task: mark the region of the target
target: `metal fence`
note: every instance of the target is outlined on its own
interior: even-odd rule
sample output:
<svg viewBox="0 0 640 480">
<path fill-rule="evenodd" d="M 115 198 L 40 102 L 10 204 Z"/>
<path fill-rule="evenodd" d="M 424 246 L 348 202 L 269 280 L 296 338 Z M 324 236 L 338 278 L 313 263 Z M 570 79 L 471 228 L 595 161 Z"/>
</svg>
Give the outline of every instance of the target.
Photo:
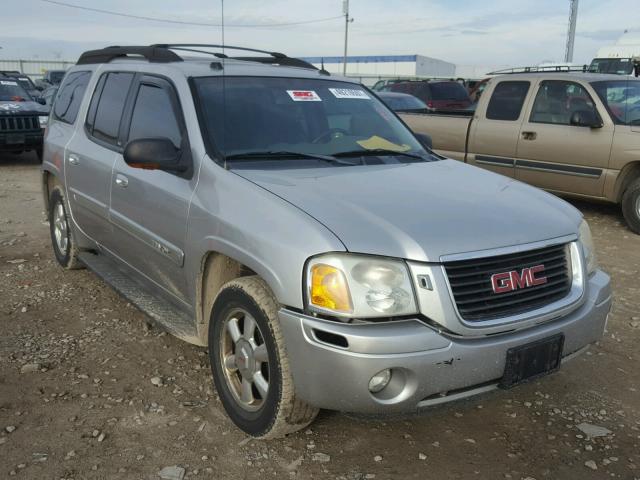
<svg viewBox="0 0 640 480">
<path fill-rule="evenodd" d="M 76 63 L 75 61 L 57 60 L 6 60 L 2 59 L 0 62 L 0 70 L 16 70 L 35 79 L 41 78 L 46 70 L 65 70 Z"/>
</svg>

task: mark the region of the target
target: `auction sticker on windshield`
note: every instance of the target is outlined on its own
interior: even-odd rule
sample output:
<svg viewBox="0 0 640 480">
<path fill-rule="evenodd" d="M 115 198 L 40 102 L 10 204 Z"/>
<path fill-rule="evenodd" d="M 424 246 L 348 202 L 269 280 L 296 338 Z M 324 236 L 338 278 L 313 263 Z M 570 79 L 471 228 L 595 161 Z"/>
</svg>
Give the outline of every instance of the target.
<svg viewBox="0 0 640 480">
<path fill-rule="evenodd" d="M 287 92 L 291 98 L 295 101 L 322 101 L 322 100 L 315 91 L 309 90 L 287 90 Z"/>
<path fill-rule="evenodd" d="M 329 90 L 336 98 L 347 99 L 371 99 L 364 91 L 357 89 L 332 88 L 331 88 Z"/>
</svg>

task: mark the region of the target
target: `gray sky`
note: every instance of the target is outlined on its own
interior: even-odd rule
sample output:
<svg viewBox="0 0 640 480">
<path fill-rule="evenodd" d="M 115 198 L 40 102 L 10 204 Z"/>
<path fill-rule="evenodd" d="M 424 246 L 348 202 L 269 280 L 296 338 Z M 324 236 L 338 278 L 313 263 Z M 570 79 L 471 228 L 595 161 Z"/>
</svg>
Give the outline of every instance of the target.
<svg viewBox="0 0 640 480">
<path fill-rule="evenodd" d="M 569 0 L 351 0 L 351 13 L 356 21 L 350 25 L 349 53 L 354 55 L 421 54 L 460 64 L 495 64 L 526 65 L 563 60 L 569 8 Z M 108 45 L 163 43 L 220 43 L 222 30 L 218 27 L 184 26 L 117 17 L 72 9 L 35 0 L 0 0 L 2 7 L 2 26 L 0 30 L 0 59 L 30 58 L 51 59 L 74 59 L 84 50 Z M 229 26 L 225 31 L 226 43 L 281 51 L 293 56 L 341 56 L 343 47 L 344 20 L 336 19 L 307 25 L 280 27 L 265 26 L 245 28 Z M 640 31 L 640 11 L 637 0 L 580 0 L 574 62 L 589 63 L 599 47 L 614 43 L 626 29 Z M 311 20 L 339 16 L 342 12 L 342 0 L 226 0 L 225 5 L 225 21 L 227 25 L 260 25 Z M 132 14 L 195 22 L 220 23 L 220 0 L 92 0 L 62 0 L 68 3 Z"/>
</svg>

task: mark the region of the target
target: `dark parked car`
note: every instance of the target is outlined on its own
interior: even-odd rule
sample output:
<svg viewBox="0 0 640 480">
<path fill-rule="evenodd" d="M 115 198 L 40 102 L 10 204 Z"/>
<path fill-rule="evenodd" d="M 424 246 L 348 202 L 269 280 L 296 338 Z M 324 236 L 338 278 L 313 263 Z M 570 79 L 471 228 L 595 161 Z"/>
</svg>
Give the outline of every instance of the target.
<svg viewBox="0 0 640 480">
<path fill-rule="evenodd" d="M 44 90 L 41 94 L 41 98 L 44 100 L 45 104 L 50 111 L 54 101 L 57 93 L 59 89 L 59 85 L 52 85 Z"/>
<path fill-rule="evenodd" d="M 37 80 L 38 89 L 43 90 L 53 85 L 60 85 L 66 73 L 66 70 L 46 70 L 41 80 Z"/>
<path fill-rule="evenodd" d="M 396 112 L 419 113 L 423 113 L 429 110 L 427 106 L 423 101 L 412 95 L 402 93 L 382 91 L 378 93 L 379 98 L 389 107 Z"/>
<path fill-rule="evenodd" d="M 42 145 L 44 128 L 47 124 L 48 116 L 47 109 L 29 95 L 21 85 L 16 77 L 0 77 L 0 155 L 4 152 L 20 153 L 24 151 L 35 150 L 41 159 L 42 153 Z"/>
<path fill-rule="evenodd" d="M 410 81 L 392 84 L 385 87 L 384 91 L 396 92 L 410 94 L 418 98 L 424 102 L 430 110 L 463 110 L 468 108 L 472 103 L 464 86 L 455 81 L 429 80 L 431 81 Z"/>
</svg>

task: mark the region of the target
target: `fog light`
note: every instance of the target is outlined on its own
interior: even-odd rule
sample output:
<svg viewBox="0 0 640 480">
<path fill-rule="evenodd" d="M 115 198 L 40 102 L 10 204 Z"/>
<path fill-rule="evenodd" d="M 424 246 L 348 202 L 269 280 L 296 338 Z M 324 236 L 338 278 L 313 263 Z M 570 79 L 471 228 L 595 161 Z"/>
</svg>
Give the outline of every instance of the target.
<svg viewBox="0 0 640 480">
<path fill-rule="evenodd" d="M 391 379 L 392 374 L 390 369 L 386 369 L 373 376 L 370 380 L 368 389 L 372 393 L 377 393 L 383 390 L 389 383 Z"/>
</svg>

